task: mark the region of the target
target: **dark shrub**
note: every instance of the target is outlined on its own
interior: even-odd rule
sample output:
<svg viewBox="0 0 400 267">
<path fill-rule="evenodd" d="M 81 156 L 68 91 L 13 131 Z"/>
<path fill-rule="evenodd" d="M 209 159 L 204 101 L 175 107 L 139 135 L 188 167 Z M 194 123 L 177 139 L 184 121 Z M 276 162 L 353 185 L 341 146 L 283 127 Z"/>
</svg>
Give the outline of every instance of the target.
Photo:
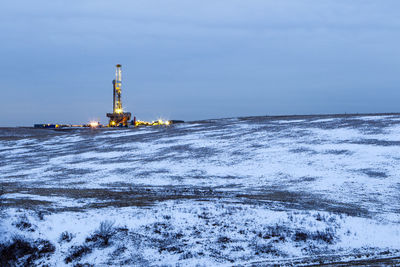
<svg viewBox="0 0 400 267">
<path fill-rule="evenodd" d="M 31 244 L 24 240 L 20 239 L 15 239 L 11 244 L 7 245 L 1 245 L 0 250 L 0 260 L 1 266 L 6 266 L 15 265 L 12 263 L 16 263 L 18 259 L 22 258 L 27 255 L 30 255 L 36 252 L 35 248 L 32 247 Z M 29 264 L 28 261 L 27 264 Z"/>
<path fill-rule="evenodd" d="M 286 227 L 278 225 L 274 225 L 276 226 L 268 226 L 265 232 L 259 232 L 258 237 L 265 239 L 273 239 L 274 241 L 275 242 L 284 241 L 286 240 L 285 236 L 287 235 L 289 231 Z"/>
<path fill-rule="evenodd" d="M 271 254 L 276 256 L 280 254 L 279 250 L 278 250 L 271 244 L 264 244 L 260 245 L 256 245 L 254 248 L 255 252 L 256 255 L 265 254 Z"/>
<path fill-rule="evenodd" d="M 113 230 L 114 222 L 107 220 L 101 222 L 98 230 L 98 234 L 103 235 L 108 235 L 113 232 Z"/>
<path fill-rule="evenodd" d="M 40 220 L 44 220 L 45 213 L 43 211 L 39 211 L 37 214 L 37 215 Z"/>
<path fill-rule="evenodd" d="M 78 263 L 73 265 L 75 267 L 93 267 L 94 265 L 88 263 L 80 264 L 82 263 Z"/>
<path fill-rule="evenodd" d="M 231 239 L 225 236 L 222 236 L 218 238 L 218 242 L 221 243 L 227 243 L 231 242 Z"/>
<path fill-rule="evenodd" d="M 318 241 L 322 241 L 329 244 L 333 244 L 334 238 L 335 240 L 335 235 L 333 231 L 330 229 L 328 228 L 324 230 L 326 231 L 317 231 L 317 232 L 313 234 L 312 239 Z"/>
<path fill-rule="evenodd" d="M 180 256 L 180 258 L 178 259 L 183 260 L 192 258 L 195 256 L 189 251 L 184 253 Z"/>
<path fill-rule="evenodd" d="M 27 215 L 22 215 L 24 216 L 21 216 L 19 221 L 15 223 L 13 223 L 17 228 L 21 230 L 25 230 L 33 232 L 35 230 L 32 228 L 32 224 L 31 224 L 26 216 Z"/>
<path fill-rule="evenodd" d="M 86 242 L 93 242 L 97 244 L 99 246 L 108 246 L 109 244 L 109 239 L 114 235 L 115 231 L 114 226 L 113 228 L 114 222 L 110 221 L 102 221 L 100 224 L 99 229 L 91 236 L 87 238 L 86 237 Z"/>
<path fill-rule="evenodd" d="M 41 240 L 38 247 L 39 249 L 39 254 L 45 254 L 54 253 L 55 251 L 55 246 L 53 244 L 46 240 Z"/>
<path fill-rule="evenodd" d="M 322 214 L 318 213 L 315 217 L 317 221 L 325 221 L 324 217 L 320 215 Z"/>
<path fill-rule="evenodd" d="M 65 231 L 62 233 L 61 234 L 59 238 L 59 242 L 69 242 L 73 239 L 73 235 L 67 231 Z"/>
<path fill-rule="evenodd" d="M 84 245 L 79 245 L 81 246 L 73 246 L 70 251 L 69 255 L 64 259 L 65 263 L 69 263 L 75 260 L 77 260 L 81 259 L 83 255 L 90 253 L 92 250 L 88 246 Z"/>
<path fill-rule="evenodd" d="M 330 228 L 326 228 L 324 231 L 320 231 L 305 233 L 307 232 L 298 231 L 294 234 L 293 239 L 294 241 L 298 242 L 302 241 L 304 242 L 308 240 L 312 240 L 320 242 L 324 242 L 332 245 L 335 239 L 335 235 L 334 231 Z"/>
<path fill-rule="evenodd" d="M 294 241 L 298 242 L 301 241 L 306 241 L 308 237 L 307 233 L 301 232 L 296 232 L 294 237 Z"/>
<path fill-rule="evenodd" d="M 33 243 L 29 243 L 29 242 L 20 238 L 15 238 L 11 244 L 7 245 L 0 245 L 0 262 L 1 266 L 10 266 L 17 265 L 28 266 L 33 265 L 34 261 L 55 252 L 55 246 L 46 240 L 39 239 Z"/>
</svg>

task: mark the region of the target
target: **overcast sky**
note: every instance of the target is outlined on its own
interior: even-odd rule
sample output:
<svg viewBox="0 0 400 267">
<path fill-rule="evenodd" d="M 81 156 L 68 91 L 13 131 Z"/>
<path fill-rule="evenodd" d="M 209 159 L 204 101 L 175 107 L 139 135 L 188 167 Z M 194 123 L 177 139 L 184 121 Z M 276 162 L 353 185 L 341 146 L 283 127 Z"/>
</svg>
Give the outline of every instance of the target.
<svg viewBox="0 0 400 267">
<path fill-rule="evenodd" d="M 35 123 L 84 123 L 95 118 L 106 124 L 105 113 L 112 111 L 112 83 L 115 65 L 122 64 L 123 74 L 122 100 L 125 110 L 133 113 L 138 119 L 151 120 L 159 118 L 191 120 L 256 115 L 386 112 L 400 112 L 400 1 L 330 0 L 204 0 L 200 1 L 172 0 L 115 1 L 95 0 L 60 1 L 54 0 L 17 0 L 0 2 L 0 93 L 0 126 L 31 125 Z"/>
</svg>

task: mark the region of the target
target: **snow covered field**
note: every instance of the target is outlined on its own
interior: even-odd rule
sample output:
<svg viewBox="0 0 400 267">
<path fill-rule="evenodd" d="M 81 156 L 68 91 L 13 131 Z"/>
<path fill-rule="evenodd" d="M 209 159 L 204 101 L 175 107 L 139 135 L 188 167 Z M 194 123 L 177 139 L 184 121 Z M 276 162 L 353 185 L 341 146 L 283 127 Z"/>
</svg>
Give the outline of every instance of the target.
<svg viewBox="0 0 400 267">
<path fill-rule="evenodd" d="M 168 265 L 192 266 L 198 265 L 213 266 L 284 264 L 305 264 L 347 262 L 351 265 L 357 263 L 400 263 L 400 115 L 370 116 L 333 116 L 255 117 L 202 121 L 162 127 L 127 129 L 48 129 L 6 128 L 0 129 L 0 242 L 1 264 L 10 263 L 58 266 L 123 265 L 153 266 Z"/>
</svg>

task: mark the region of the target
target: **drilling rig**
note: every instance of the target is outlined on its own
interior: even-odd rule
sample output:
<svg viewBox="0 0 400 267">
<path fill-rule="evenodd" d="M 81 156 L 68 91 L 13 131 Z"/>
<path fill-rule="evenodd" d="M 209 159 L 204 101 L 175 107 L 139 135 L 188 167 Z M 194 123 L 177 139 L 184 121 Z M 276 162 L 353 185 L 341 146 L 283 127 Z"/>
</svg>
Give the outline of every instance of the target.
<svg viewBox="0 0 400 267">
<path fill-rule="evenodd" d="M 108 127 L 119 127 L 128 126 L 128 123 L 131 117 L 131 113 L 129 112 L 124 112 L 122 107 L 121 96 L 121 86 L 122 82 L 121 77 L 121 65 L 117 63 L 116 68 L 116 76 L 115 80 L 113 80 L 113 113 L 107 113 L 106 116 L 110 119 Z"/>
</svg>

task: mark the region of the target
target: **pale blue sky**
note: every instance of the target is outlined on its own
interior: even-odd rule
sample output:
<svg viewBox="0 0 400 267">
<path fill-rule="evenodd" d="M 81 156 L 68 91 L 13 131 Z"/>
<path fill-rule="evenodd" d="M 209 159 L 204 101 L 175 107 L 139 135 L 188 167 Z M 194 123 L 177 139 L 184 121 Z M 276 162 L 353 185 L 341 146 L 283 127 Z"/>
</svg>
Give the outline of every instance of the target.
<svg viewBox="0 0 400 267">
<path fill-rule="evenodd" d="M 115 64 L 120 63 L 123 69 L 123 106 L 140 119 L 151 120 L 159 117 L 188 120 L 257 115 L 369 112 L 400 112 L 400 1 L 329 0 L 251 0 L 241 1 L 229 0 L 197 1 L 147 0 L 143 1 L 125 0 L 108 1 L 100 0 L 39 1 L 17 0 L 0 2 L 0 59 L 0 126 L 30 125 L 43 122 L 66 123 L 83 123 L 95 118 L 106 123 L 105 113 L 112 110 L 112 83 Z"/>
</svg>

